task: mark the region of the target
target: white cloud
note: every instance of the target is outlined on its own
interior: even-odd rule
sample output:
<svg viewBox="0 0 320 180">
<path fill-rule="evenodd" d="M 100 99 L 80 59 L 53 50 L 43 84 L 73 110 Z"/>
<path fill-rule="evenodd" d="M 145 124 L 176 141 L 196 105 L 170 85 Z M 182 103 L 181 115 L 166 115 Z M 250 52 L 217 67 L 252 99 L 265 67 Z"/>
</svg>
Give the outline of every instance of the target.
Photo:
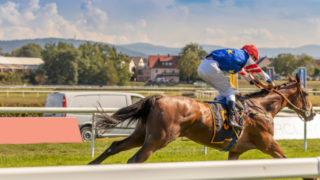
<svg viewBox="0 0 320 180">
<path fill-rule="evenodd" d="M 147 32 L 148 26 L 148 22 L 144 19 L 139 19 L 138 21 L 134 22 L 131 24 L 128 23 L 122 24 L 117 25 L 115 29 L 116 29 L 117 33 L 114 34 L 119 37 L 115 38 L 114 39 L 113 43 L 118 44 L 126 44 L 136 42 L 140 42 L 151 43 L 150 39 Z"/>
<path fill-rule="evenodd" d="M 234 0 L 223 0 L 225 1 L 218 0 L 214 0 L 210 3 L 215 7 L 219 7 L 219 8 L 223 7 L 227 7 L 234 6 L 235 3 Z"/>
<path fill-rule="evenodd" d="M 0 18 L 3 25 L 16 25 L 20 23 L 20 18 L 21 16 L 17 8 L 18 8 L 18 5 L 16 3 L 10 2 L 8 2 L 2 6 L 0 6 Z"/>
<path fill-rule="evenodd" d="M 145 19 L 141 19 L 137 22 L 137 26 L 140 28 L 144 28 L 143 29 L 147 27 L 147 23 Z"/>
<path fill-rule="evenodd" d="M 308 22 L 310 23 L 310 27 L 308 28 L 313 28 L 315 29 L 315 33 L 314 36 L 318 38 L 320 38 L 320 18 L 310 18 L 312 19 L 307 19 L 307 23 Z"/>
<path fill-rule="evenodd" d="M 131 43 L 133 40 L 140 41 L 149 41 L 143 30 L 147 27 L 147 23 L 145 19 L 141 19 L 133 25 L 129 24 L 122 25 L 130 33 L 124 34 L 117 34 L 117 33 L 109 35 L 103 32 L 107 27 L 108 18 L 107 13 L 93 6 L 92 1 L 88 1 L 82 5 L 82 14 L 81 19 L 74 23 L 66 19 L 61 15 L 59 13 L 57 4 L 53 3 L 46 4 L 40 8 L 39 0 L 30 0 L 27 8 L 20 10 L 18 3 L 8 2 L 4 4 L 0 4 L 0 25 L 2 26 L 0 29 L 0 38 L 4 40 L 16 39 L 37 38 L 53 37 L 70 38 L 77 37 L 78 39 L 91 40 L 102 42 L 115 43 Z"/>
<path fill-rule="evenodd" d="M 205 31 L 206 35 L 213 36 L 217 36 L 226 35 L 225 31 L 224 30 L 219 28 L 214 28 L 208 27 L 204 29 L 206 30 Z"/>
<path fill-rule="evenodd" d="M 40 9 L 39 0 L 30 0 L 28 4 L 28 6 L 24 13 L 24 15 L 26 18 L 31 20 L 35 18 L 34 12 L 35 12 Z"/>
<path fill-rule="evenodd" d="M 269 40 L 273 39 L 273 36 L 269 30 L 261 28 L 256 29 L 254 28 L 247 28 L 249 29 L 244 29 L 241 33 L 240 35 L 245 36 L 252 39 L 257 38 L 267 39 Z"/>
<path fill-rule="evenodd" d="M 94 6 L 92 1 L 91 0 L 87 0 L 84 4 L 83 2 L 81 6 L 82 12 L 82 19 L 79 21 L 81 26 L 87 27 L 89 29 L 93 30 L 93 29 L 97 30 L 97 27 L 99 31 L 100 30 L 104 28 L 108 20 L 108 18 L 107 13 L 100 9 Z"/>
<path fill-rule="evenodd" d="M 204 32 L 199 40 L 201 44 L 210 44 L 219 45 L 227 47 L 239 48 L 243 46 L 245 44 L 254 44 L 258 46 L 268 47 L 272 47 L 277 43 L 282 42 L 280 43 L 285 43 L 283 37 L 279 35 L 275 34 L 274 34 L 269 30 L 265 28 L 247 28 L 239 29 L 229 28 L 221 29 L 223 28 L 219 28 L 205 27 Z"/>
<path fill-rule="evenodd" d="M 180 47 L 190 42 L 196 42 L 202 44 L 212 44 L 230 47 L 239 47 L 247 43 L 253 43 L 260 47 L 299 46 L 297 45 L 312 43 L 319 44 L 320 32 L 320 18 L 314 16 L 310 18 L 292 18 L 298 15 L 294 9 L 288 9 L 289 15 L 282 6 L 270 8 L 274 1 L 268 2 L 260 1 L 248 4 L 234 0 L 213 0 L 208 4 L 196 3 L 178 3 L 174 0 L 132 0 L 102 1 L 86 0 L 81 4 L 81 8 L 75 9 L 72 15 L 64 15 L 65 11 L 55 3 L 43 4 L 41 0 L 13 1 L 9 0 L 5 3 L 0 4 L 0 36 L 1 40 L 32 38 L 56 37 L 81 39 L 99 41 L 117 44 L 140 42 L 145 42 L 162 45 Z"/>
</svg>

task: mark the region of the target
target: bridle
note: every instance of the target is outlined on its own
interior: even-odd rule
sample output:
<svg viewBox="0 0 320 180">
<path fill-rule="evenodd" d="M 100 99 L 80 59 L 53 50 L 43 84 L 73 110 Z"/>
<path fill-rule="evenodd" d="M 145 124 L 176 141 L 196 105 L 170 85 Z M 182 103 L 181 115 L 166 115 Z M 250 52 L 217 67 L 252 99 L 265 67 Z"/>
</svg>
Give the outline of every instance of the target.
<svg viewBox="0 0 320 180">
<path fill-rule="evenodd" d="M 283 102 L 288 104 L 289 108 L 294 110 L 301 113 L 299 113 L 297 113 L 300 118 L 304 120 L 306 119 L 300 116 L 302 115 L 299 114 L 305 114 L 303 115 L 307 118 L 311 116 L 312 114 L 312 105 L 311 108 L 307 108 L 307 103 L 305 98 L 303 98 L 303 95 L 301 90 L 298 86 L 298 90 L 296 90 L 300 93 L 297 95 L 301 96 L 303 107 L 305 107 L 305 110 L 304 108 L 300 108 L 295 105 L 282 93 L 278 90 L 273 87 L 271 87 L 271 88 L 262 83 L 262 82 L 251 73 L 250 74 L 249 76 L 251 80 L 259 89 L 263 89 L 269 92 L 274 92 L 280 95 L 284 100 Z"/>
</svg>

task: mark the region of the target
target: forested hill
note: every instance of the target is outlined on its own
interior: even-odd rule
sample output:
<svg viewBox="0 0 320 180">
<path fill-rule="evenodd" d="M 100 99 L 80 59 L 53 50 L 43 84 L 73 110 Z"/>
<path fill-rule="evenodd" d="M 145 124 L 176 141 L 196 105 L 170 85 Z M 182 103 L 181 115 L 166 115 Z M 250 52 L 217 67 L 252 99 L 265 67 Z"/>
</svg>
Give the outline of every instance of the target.
<svg viewBox="0 0 320 180">
<path fill-rule="evenodd" d="M 182 47 L 178 48 L 174 48 L 170 47 L 160 46 L 144 43 L 134 43 L 132 44 L 120 45 L 116 45 L 108 44 L 116 47 L 117 51 L 126 54 L 130 56 L 137 56 L 146 57 L 151 54 L 163 54 L 178 55 Z M 20 40 L 0 41 L 0 47 L 3 53 L 8 53 L 15 49 L 17 49 L 26 44 L 31 43 L 35 43 L 43 46 L 47 43 L 53 42 L 54 43 L 60 42 L 64 42 L 72 44 L 76 47 L 86 42 L 85 40 L 68 39 L 56 38 L 45 38 L 41 39 L 32 39 Z M 284 53 L 290 53 L 296 55 L 304 53 L 313 57 L 320 60 L 320 45 L 307 45 L 303 46 L 294 48 L 258 48 L 261 56 L 275 57 L 279 54 Z M 209 52 L 216 49 L 225 48 L 221 46 L 211 45 L 201 45 L 205 51 Z M 91 43 L 95 43 L 92 40 Z"/>
</svg>

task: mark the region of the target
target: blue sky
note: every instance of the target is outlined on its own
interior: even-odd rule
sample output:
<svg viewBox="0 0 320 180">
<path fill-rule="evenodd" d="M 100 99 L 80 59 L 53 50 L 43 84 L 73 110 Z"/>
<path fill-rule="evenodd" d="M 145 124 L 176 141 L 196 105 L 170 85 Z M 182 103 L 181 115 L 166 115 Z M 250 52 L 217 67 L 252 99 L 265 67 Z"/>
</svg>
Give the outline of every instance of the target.
<svg viewBox="0 0 320 180">
<path fill-rule="evenodd" d="M 197 0 L 0 0 L 0 39 L 4 40 L 55 37 L 64 38 L 72 38 L 105 42 L 116 44 L 125 44 L 142 42 L 173 47 L 180 47 L 190 42 L 238 48 L 247 43 L 254 44 L 260 47 L 296 47 L 308 44 L 320 44 L 320 1 L 315 0 Z"/>
</svg>

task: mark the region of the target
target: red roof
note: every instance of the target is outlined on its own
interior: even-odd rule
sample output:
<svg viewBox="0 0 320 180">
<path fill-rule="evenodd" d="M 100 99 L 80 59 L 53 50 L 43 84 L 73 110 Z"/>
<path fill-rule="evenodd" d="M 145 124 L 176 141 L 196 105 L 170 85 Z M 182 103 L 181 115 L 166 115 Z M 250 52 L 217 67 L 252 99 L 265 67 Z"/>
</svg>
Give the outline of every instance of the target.
<svg viewBox="0 0 320 180">
<path fill-rule="evenodd" d="M 179 56 L 162 55 L 149 55 L 149 68 L 178 68 L 178 66 Z M 168 64 L 164 65 L 163 61 L 164 62 L 168 62 Z M 170 61 L 170 65 L 169 63 Z"/>
</svg>

